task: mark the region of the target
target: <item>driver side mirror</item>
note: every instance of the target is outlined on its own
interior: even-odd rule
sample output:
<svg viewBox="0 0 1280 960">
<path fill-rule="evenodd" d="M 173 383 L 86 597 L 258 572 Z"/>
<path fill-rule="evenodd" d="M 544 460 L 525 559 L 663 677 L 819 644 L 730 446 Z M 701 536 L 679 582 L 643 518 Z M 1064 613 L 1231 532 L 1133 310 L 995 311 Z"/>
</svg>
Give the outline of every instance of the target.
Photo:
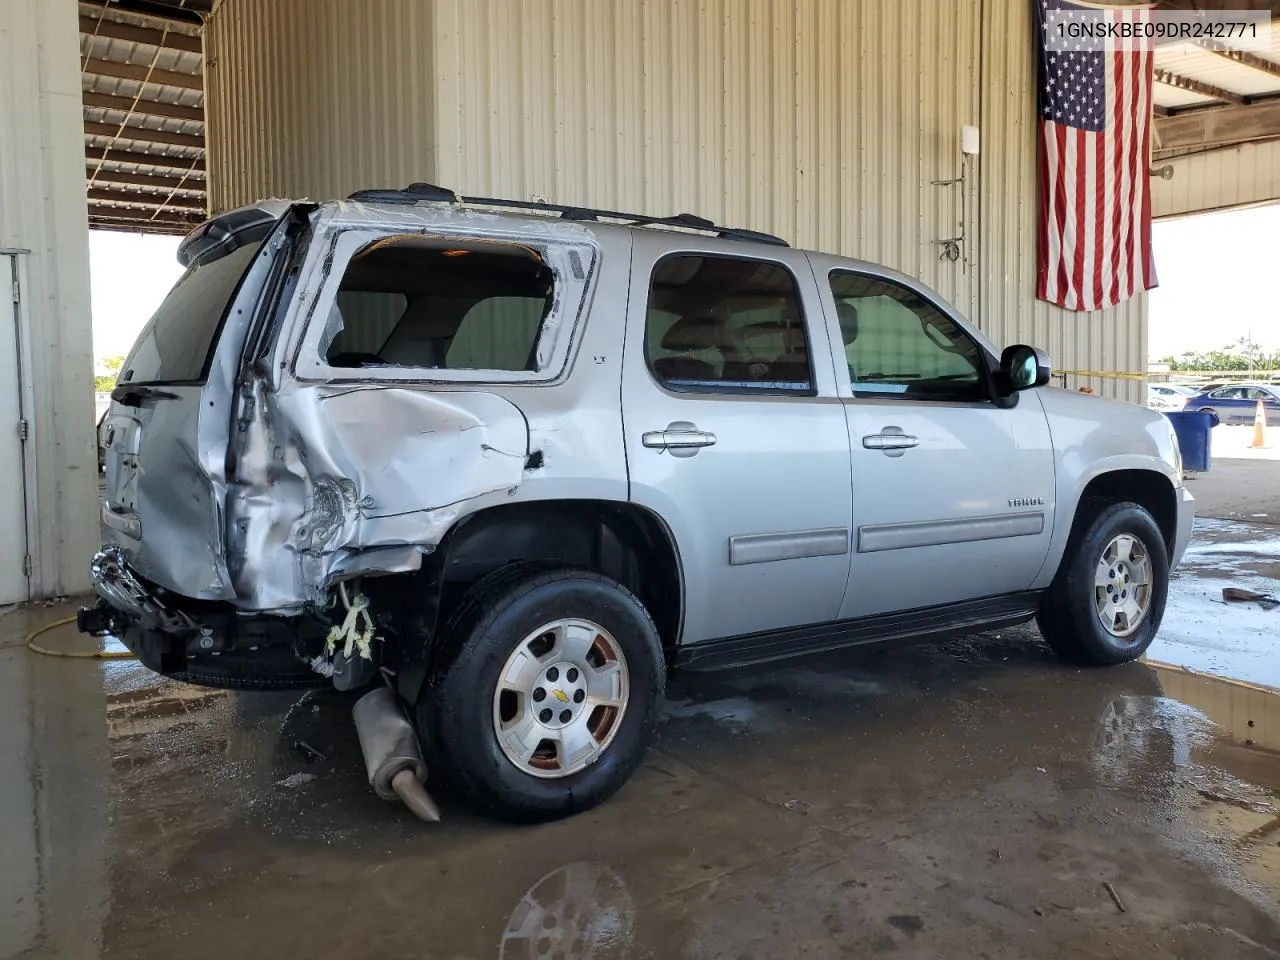
<svg viewBox="0 0 1280 960">
<path fill-rule="evenodd" d="M 1051 366 L 1048 356 L 1044 351 L 1027 345 L 1017 344 L 1005 348 L 1002 352 L 1000 361 L 999 378 L 1002 391 L 1010 393 L 1047 385 L 1051 376 Z"/>
</svg>

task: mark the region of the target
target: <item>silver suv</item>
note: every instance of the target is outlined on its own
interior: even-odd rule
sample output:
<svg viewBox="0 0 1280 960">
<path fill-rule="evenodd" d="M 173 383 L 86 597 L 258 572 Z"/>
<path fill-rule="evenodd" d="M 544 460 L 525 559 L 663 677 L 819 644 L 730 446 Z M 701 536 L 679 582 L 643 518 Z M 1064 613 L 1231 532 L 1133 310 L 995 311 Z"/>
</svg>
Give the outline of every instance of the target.
<svg viewBox="0 0 1280 960">
<path fill-rule="evenodd" d="M 418 184 L 322 204 L 273 201 L 223 214 L 196 229 L 179 248 L 187 271 L 144 330 L 124 367 L 101 433 L 107 459 L 103 549 L 92 566 L 100 604 L 81 613 L 83 631 L 116 633 L 154 671 L 190 682 L 224 687 L 371 686 L 402 724 L 404 705 L 432 768 L 490 811 L 521 819 L 550 819 L 592 806 L 618 789 L 640 762 L 668 669 L 738 665 L 853 644 L 962 633 L 1038 620 L 1044 638 L 1064 659 L 1110 665 L 1141 656 L 1161 623 L 1169 575 L 1189 540 L 1193 511 L 1169 421 L 1141 407 L 1050 388 L 1048 359 L 1026 345 L 999 350 L 920 283 L 872 263 L 792 249 L 776 238 L 683 215 L 671 218 L 473 198 Z"/>
</svg>

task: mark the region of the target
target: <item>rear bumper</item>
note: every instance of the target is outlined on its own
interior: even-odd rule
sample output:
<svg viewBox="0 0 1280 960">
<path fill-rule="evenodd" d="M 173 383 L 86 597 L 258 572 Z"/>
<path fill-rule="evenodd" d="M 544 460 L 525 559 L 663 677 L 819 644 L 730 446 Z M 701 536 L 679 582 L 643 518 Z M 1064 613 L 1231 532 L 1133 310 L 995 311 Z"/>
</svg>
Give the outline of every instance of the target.
<svg viewBox="0 0 1280 960">
<path fill-rule="evenodd" d="M 99 552 L 91 565 L 91 580 L 99 599 L 96 606 L 79 610 L 76 624 L 83 633 L 116 636 L 146 667 L 162 675 L 206 686 L 236 689 L 282 689 L 314 687 L 327 681 L 309 668 L 305 652 L 322 644 L 323 631 L 320 623 L 275 617 L 240 617 L 231 608 L 209 603 L 197 604 L 150 587 L 130 570 L 120 549 L 112 547 Z"/>
<path fill-rule="evenodd" d="M 162 601 L 153 590 L 142 583 L 131 571 L 120 548 L 113 546 L 100 551 L 94 558 L 90 566 L 91 581 L 96 593 L 106 606 L 134 622 L 150 629 L 173 633 L 182 633 L 198 630 L 198 625 L 191 616 Z"/>
<path fill-rule="evenodd" d="M 1173 553 L 1170 558 L 1170 570 L 1174 569 L 1182 560 L 1191 538 L 1195 515 L 1195 500 L 1190 491 L 1183 487 L 1178 490 L 1177 521 Z"/>
</svg>

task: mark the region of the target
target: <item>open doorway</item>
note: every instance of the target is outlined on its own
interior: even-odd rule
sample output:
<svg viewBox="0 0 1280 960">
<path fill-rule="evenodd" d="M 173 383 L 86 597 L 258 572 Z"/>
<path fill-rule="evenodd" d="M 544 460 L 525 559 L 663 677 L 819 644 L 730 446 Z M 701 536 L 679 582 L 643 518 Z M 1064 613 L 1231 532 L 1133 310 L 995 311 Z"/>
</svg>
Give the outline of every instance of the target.
<svg viewBox="0 0 1280 960">
<path fill-rule="evenodd" d="M 94 423 L 99 422 L 108 405 L 116 375 L 138 334 L 183 271 L 176 258 L 180 237 L 90 230 L 90 264 L 95 390 Z"/>
<path fill-rule="evenodd" d="M 1152 234 L 1161 282 L 1149 299 L 1149 405 L 1162 409 L 1212 410 L 1222 423 L 1212 430 L 1211 470 L 1191 485 L 1198 502 L 1197 515 L 1265 523 L 1280 523 L 1280 298 L 1276 293 L 1276 236 L 1280 235 L 1280 202 L 1156 221 Z M 1264 413 L 1261 432 L 1254 427 L 1260 399 Z"/>
</svg>

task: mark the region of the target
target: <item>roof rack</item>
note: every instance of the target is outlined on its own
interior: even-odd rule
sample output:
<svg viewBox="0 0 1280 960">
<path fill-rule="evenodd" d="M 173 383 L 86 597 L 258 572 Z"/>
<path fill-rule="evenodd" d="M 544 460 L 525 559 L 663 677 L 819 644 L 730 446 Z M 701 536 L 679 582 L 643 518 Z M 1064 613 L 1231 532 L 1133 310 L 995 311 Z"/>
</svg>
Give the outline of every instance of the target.
<svg viewBox="0 0 1280 960">
<path fill-rule="evenodd" d="M 369 189 L 353 192 L 347 199 L 357 201 L 409 204 L 424 202 L 444 202 L 543 212 L 557 213 L 561 219 L 583 221 L 611 220 L 642 227 L 662 227 L 709 233 L 721 238 L 762 243 L 779 246 L 790 246 L 785 240 L 774 235 L 747 229 L 720 226 L 707 219 L 688 213 L 662 217 L 542 202 L 466 196 L 461 196 L 450 189 L 423 182 L 415 182 L 402 189 Z"/>
</svg>

